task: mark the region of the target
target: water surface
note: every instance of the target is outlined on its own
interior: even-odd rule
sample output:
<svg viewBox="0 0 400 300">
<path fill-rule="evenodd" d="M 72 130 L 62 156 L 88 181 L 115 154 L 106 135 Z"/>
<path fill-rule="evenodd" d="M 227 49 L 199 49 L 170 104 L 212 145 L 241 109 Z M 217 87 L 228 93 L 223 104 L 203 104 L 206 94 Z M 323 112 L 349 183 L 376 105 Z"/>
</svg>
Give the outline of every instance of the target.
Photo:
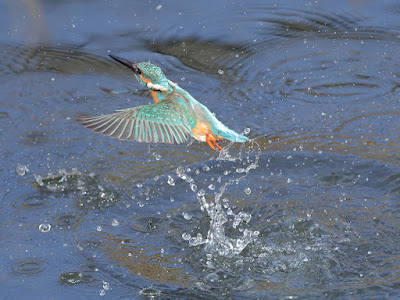
<svg viewBox="0 0 400 300">
<path fill-rule="evenodd" d="M 107 297 L 111 299 L 174 298 L 383 299 L 400 297 L 399 275 L 400 125 L 400 53 L 400 6 L 394 1 L 337 1 L 333 2 L 289 1 L 204 2 L 44 1 L 5 2 L 1 4 L 0 59 L 0 185 L 2 242 L 0 246 L 2 298 L 62 299 Z M 146 93 L 115 95 L 104 92 L 100 87 L 130 91 L 141 88 L 130 71 L 108 58 L 110 53 L 136 61 L 150 61 L 161 66 L 167 76 L 215 112 L 219 119 L 237 132 L 246 132 L 252 140 L 244 145 L 231 145 L 226 156 L 212 151 L 206 144 L 195 142 L 188 145 L 162 145 L 117 141 L 93 133 L 73 121 L 76 113 L 95 115 L 152 102 Z"/>
</svg>

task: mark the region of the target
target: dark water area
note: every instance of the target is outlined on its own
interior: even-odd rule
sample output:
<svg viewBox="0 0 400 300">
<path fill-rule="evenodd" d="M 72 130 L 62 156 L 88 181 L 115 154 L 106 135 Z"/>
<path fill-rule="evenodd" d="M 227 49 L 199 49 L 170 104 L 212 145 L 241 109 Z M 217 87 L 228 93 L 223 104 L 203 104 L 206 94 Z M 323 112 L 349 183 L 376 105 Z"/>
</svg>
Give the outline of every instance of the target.
<svg viewBox="0 0 400 300">
<path fill-rule="evenodd" d="M 0 219 L 1 299 L 201 299 L 205 298 L 238 299 L 400 299 L 400 4 L 396 1 L 197 1 L 67 1 L 29 0 L 0 2 Z M 73 121 L 76 114 L 98 115 L 153 102 L 148 93 L 110 94 L 100 88 L 133 91 L 141 87 L 130 71 L 109 58 L 110 53 L 135 61 L 149 61 L 160 66 L 170 80 L 176 82 L 216 114 L 221 121 L 238 132 L 246 132 L 251 140 L 244 144 L 220 143 L 227 148 L 226 154 L 212 151 L 205 143 L 170 145 L 119 141 L 96 134 Z"/>
</svg>

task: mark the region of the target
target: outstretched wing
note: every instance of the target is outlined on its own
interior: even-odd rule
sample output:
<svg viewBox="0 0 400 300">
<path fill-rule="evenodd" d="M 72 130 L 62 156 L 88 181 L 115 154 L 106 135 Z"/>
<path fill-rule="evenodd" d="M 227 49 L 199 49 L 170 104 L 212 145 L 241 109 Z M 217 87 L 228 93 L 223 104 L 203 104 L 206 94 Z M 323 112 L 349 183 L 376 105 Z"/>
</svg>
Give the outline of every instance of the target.
<svg viewBox="0 0 400 300">
<path fill-rule="evenodd" d="M 177 108 L 175 101 L 166 99 L 157 103 L 121 110 L 119 110 L 112 114 L 94 117 L 78 116 L 77 121 L 86 127 L 111 137 L 123 140 L 133 140 L 141 142 L 150 142 L 161 143 L 178 144 L 186 142 L 192 135 L 192 131 L 188 121 Z"/>
</svg>

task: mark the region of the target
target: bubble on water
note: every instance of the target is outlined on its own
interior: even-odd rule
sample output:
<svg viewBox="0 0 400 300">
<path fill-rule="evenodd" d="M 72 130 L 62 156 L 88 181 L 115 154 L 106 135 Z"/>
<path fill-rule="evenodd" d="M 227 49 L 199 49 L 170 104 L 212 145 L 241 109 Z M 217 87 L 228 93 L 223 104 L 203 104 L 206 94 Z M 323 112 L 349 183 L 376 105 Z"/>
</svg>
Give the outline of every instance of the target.
<svg viewBox="0 0 400 300">
<path fill-rule="evenodd" d="M 192 218 L 192 217 L 189 213 L 185 212 L 181 214 L 183 215 L 183 217 L 187 220 L 193 219 Z"/>
<path fill-rule="evenodd" d="M 119 222 L 117 219 L 113 219 L 112 222 L 112 226 L 117 227 L 115 226 L 119 226 L 120 223 Z"/>
<path fill-rule="evenodd" d="M 291 183 L 292 181 L 291 177 L 290 179 L 289 177 L 287 180 L 287 183 Z"/>
<path fill-rule="evenodd" d="M 244 130 L 244 134 L 246 134 L 246 135 L 250 133 L 251 129 L 249 128 L 245 128 Z"/>
<path fill-rule="evenodd" d="M 218 74 L 223 75 L 224 73 L 225 72 L 221 69 L 219 69 L 218 72 Z"/>
<path fill-rule="evenodd" d="M 210 172 L 210 167 L 206 166 L 205 167 L 204 165 L 203 170 L 208 172 L 209 170 Z"/>
<path fill-rule="evenodd" d="M 211 190 L 215 190 L 215 185 L 211 184 L 207 187 Z"/>
<path fill-rule="evenodd" d="M 188 233 L 183 233 L 182 235 L 182 239 L 188 241 L 191 237 L 192 236 Z"/>
<path fill-rule="evenodd" d="M 244 190 L 244 191 L 247 195 L 251 194 L 251 189 L 248 187 L 247 186 Z"/>
<path fill-rule="evenodd" d="M 103 284 L 103 289 L 105 290 L 109 290 L 110 289 L 110 285 L 109 282 L 104 281 L 102 282 Z"/>
<path fill-rule="evenodd" d="M 101 232 L 102 230 L 102 226 L 98 225 L 96 229 L 97 229 L 98 232 Z"/>
<path fill-rule="evenodd" d="M 105 296 L 106 293 L 104 289 L 101 289 L 99 293 L 100 296 Z"/>
<path fill-rule="evenodd" d="M 160 177 L 158 176 L 160 175 L 156 175 L 154 178 L 154 181 L 158 181 Z"/>
<path fill-rule="evenodd" d="M 43 232 L 46 233 L 44 232 L 49 232 L 51 229 L 51 225 L 47 223 L 43 223 L 39 225 L 39 231 Z"/>
<path fill-rule="evenodd" d="M 208 274 L 206 277 L 207 280 L 211 282 L 216 282 L 220 279 L 219 278 L 218 274 L 217 274 L 213 272 L 213 273 Z"/>
<path fill-rule="evenodd" d="M 21 176 L 24 176 L 29 170 L 26 165 L 21 165 L 23 164 L 18 163 L 16 169 L 16 173 Z"/>
<path fill-rule="evenodd" d="M 156 10 L 160 10 L 162 7 L 162 5 L 160 3 L 156 8 Z"/>
<path fill-rule="evenodd" d="M 144 185 L 140 183 L 137 183 L 137 187 L 140 188 Z"/>
<path fill-rule="evenodd" d="M 170 197 L 170 201 L 173 202 L 176 200 L 171 196 Z"/>
<path fill-rule="evenodd" d="M 173 178 L 169 175 L 168 174 L 168 178 L 167 183 L 172 186 L 175 186 L 175 182 Z"/>
<path fill-rule="evenodd" d="M 205 195 L 206 193 L 207 192 L 203 189 L 200 189 L 197 194 L 197 196 L 201 197 Z"/>
</svg>

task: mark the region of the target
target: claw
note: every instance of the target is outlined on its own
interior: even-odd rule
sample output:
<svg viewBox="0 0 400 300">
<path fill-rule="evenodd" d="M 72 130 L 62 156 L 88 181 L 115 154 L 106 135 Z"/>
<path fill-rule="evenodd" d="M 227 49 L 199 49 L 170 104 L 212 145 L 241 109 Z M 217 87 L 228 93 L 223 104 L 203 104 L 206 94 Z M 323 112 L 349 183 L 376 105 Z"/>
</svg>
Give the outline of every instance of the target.
<svg viewBox="0 0 400 300">
<path fill-rule="evenodd" d="M 210 135 L 210 133 L 207 133 L 206 136 L 206 141 L 209 146 L 215 151 L 216 151 L 216 147 L 217 148 L 223 152 L 224 152 L 224 150 L 221 146 L 217 144 L 217 140 L 213 137 L 215 136 Z"/>
</svg>

